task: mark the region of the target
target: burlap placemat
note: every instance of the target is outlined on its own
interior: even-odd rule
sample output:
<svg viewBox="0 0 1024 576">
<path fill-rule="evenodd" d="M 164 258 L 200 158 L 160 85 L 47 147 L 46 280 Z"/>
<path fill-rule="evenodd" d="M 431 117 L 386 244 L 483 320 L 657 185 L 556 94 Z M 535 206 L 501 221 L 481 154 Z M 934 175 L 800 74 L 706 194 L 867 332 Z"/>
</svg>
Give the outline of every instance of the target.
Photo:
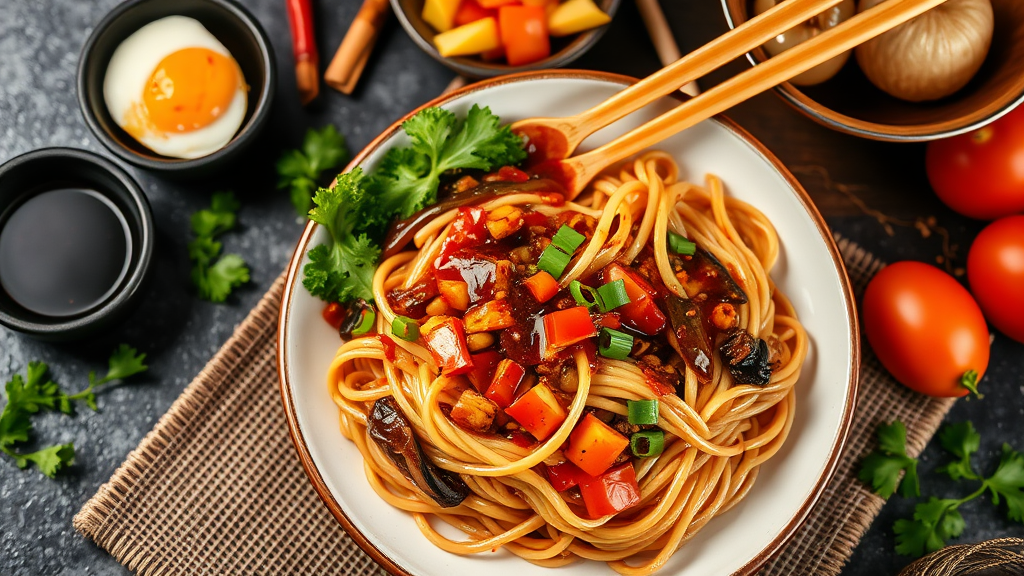
<svg viewBox="0 0 1024 576">
<path fill-rule="evenodd" d="M 202 574 L 221 575 L 265 574 L 278 576 L 315 574 L 364 575 L 384 573 L 343 531 L 313 491 L 294 452 L 281 403 L 275 361 L 275 333 L 283 281 L 280 277 L 244 322 L 110 479 L 73 519 L 75 528 L 111 553 L 119 562 L 142 575 Z M 869 351 L 865 350 L 856 416 L 845 455 L 836 474 L 807 521 L 781 555 L 761 572 L 763 576 L 798 574 L 836 575 L 884 503 L 855 479 L 857 461 L 873 447 L 876 425 L 899 418 L 907 424 L 909 453 L 916 456 L 936 430 L 953 401 L 927 398 L 894 383 Z M 840 247 L 857 292 L 883 264 L 853 244 L 840 239 Z"/>
</svg>

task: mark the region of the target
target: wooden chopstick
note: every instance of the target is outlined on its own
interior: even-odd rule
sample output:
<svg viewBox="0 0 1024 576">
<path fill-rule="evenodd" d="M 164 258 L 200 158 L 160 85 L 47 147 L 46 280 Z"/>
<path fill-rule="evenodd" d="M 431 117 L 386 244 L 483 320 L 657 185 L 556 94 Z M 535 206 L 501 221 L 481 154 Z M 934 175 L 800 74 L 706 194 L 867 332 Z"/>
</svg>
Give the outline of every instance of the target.
<svg viewBox="0 0 1024 576">
<path fill-rule="evenodd" d="M 330 86 L 346 94 L 351 94 L 368 59 L 389 10 L 389 0 L 364 0 L 324 75 L 325 82 Z"/>
<path fill-rule="evenodd" d="M 624 89 L 598 105 L 572 117 L 561 119 L 562 125 L 568 128 L 574 141 L 569 141 L 569 150 L 573 150 L 587 136 L 640 108 L 735 59 L 800 23 L 805 21 L 837 4 L 842 0 L 789 0 L 779 4 L 692 52 L 643 80 Z"/>
<path fill-rule="evenodd" d="M 635 0 L 662 66 L 667 67 L 681 58 L 682 54 L 677 44 L 658 0 Z M 679 89 L 690 96 L 697 96 L 701 91 L 695 80 L 692 80 Z"/>
<path fill-rule="evenodd" d="M 577 174 L 574 184 L 576 192 L 603 169 L 677 133 L 756 95 L 865 42 L 941 4 L 947 0 L 889 0 L 855 16 L 836 27 L 804 42 L 744 72 L 622 136 L 594 150 L 565 160 Z"/>
</svg>

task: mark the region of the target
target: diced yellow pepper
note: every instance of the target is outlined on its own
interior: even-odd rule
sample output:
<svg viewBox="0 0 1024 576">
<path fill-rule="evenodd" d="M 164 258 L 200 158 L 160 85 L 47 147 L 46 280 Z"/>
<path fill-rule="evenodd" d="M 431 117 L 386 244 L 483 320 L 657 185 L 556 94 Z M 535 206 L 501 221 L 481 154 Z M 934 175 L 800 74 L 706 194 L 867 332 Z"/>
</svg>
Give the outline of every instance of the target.
<svg viewBox="0 0 1024 576">
<path fill-rule="evenodd" d="M 589 29 L 606 24 L 612 19 L 594 4 L 593 0 L 568 0 L 560 5 L 549 15 L 548 24 L 550 36 L 564 36 L 577 33 Z"/>
<path fill-rule="evenodd" d="M 434 43 L 442 57 L 476 54 L 492 50 L 500 46 L 499 34 L 497 24 L 493 17 L 488 17 L 461 26 L 435 36 Z"/>
<path fill-rule="evenodd" d="M 445 32 L 453 28 L 455 16 L 460 4 L 460 0 L 426 0 L 422 12 L 422 18 L 438 32 Z"/>
</svg>

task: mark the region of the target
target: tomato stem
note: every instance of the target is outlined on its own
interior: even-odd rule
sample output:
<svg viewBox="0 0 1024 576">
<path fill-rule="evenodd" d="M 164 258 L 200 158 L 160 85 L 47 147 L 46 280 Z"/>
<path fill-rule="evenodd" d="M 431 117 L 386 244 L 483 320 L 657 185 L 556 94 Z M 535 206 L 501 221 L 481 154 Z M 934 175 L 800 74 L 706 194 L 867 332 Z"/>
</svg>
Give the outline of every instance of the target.
<svg viewBox="0 0 1024 576">
<path fill-rule="evenodd" d="M 965 372 L 961 378 L 960 384 L 974 394 L 976 398 L 981 399 L 985 396 L 979 392 L 977 388 L 978 380 L 978 372 L 972 369 Z"/>
</svg>

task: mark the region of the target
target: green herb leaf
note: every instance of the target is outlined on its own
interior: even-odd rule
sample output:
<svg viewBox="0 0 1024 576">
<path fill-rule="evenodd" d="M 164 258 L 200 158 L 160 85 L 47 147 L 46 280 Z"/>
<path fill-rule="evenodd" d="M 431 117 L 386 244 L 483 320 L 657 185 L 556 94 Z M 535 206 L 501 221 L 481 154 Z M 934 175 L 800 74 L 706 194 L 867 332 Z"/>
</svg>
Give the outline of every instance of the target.
<svg viewBox="0 0 1024 576">
<path fill-rule="evenodd" d="M 1000 463 L 995 473 L 985 481 L 985 486 L 991 491 L 993 504 L 999 505 L 1001 499 L 1005 501 L 1008 508 L 1007 514 L 1010 520 L 1024 523 L 1024 480 L 1024 455 L 1013 450 L 1009 444 L 1003 443 Z"/>
<path fill-rule="evenodd" d="M 15 443 L 28 441 L 32 430 L 31 416 L 43 409 L 52 409 L 70 413 L 71 407 L 70 401 L 53 381 L 46 377 L 47 365 L 41 362 L 29 362 L 24 380 L 19 374 L 15 374 L 5 385 L 7 401 L 0 416 L 0 450 L 12 457 L 19 468 L 25 468 L 29 462 L 35 462 L 41 471 L 52 478 L 59 470 L 73 461 L 73 446 L 69 444 L 49 447 L 35 452 L 23 454 L 15 451 L 12 447 Z"/>
<path fill-rule="evenodd" d="M 313 295 L 330 302 L 346 302 L 356 298 L 362 298 L 368 301 L 373 301 L 372 280 L 380 250 L 365 234 L 355 235 L 354 229 L 366 201 L 365 180 L 361 169 L 357 168 L 350 172 L 339 176 L 333 189 L 320 188 L 314 198 L 315 207 L 310 212 L 310 219 L 325 227 L 331 235 L 332 242 L 314 247 L 308 254 L 310 261 L 304 268 L 304 285 Z"/>
<path fill-rule="evenodd" d="M 238 254 L 225 254 L 214 264 L 204 269 L 198 267 L 193 270 L 193 280 L 198 290 L 200 297 L 215 303 L 224 302 L 233 290 L 250 280 L 250 271 L 243 259 Z"/>
<path fill-rule="evenodd" d="M 317 186 L 316 182 L 324 170 L 337 168 L 347 160 L 348 156 L 344 138 L 333 125 L 326 125 L 319 131 L 311 129 L 306 133 L 301 150 L 286 151 L 278 161 L 276 166 L 279 177 L 278 188 L 288 188 L 293 205 L 300 216 L 306 215 L 312 206 L 312 195 Z"/>
<path fill-rule="evenodd" d="M 899 519 L 893 526 L 897 537 L 896 551 L 900 554 L 915 557 L 943 548 L 947 539 L 960 537 L 966 524 L 957 509 L 962 500 L 940 499 L 932 497 L 927 501 L 916 505 L 913 520 Z"/>
<path fill-rule="evenodd" d="M 944 427 L 938 436 L 942 447 L 960 460 L 936 468 L 938 472 L 947 474 L 954 480 L 959 480 L 963 478 L 972 479 L 979 479 L 978 475 L 972 469 L 970 460 L 971 456 L 979 450 L 981 437 L 970 422 L 952 424 Z"/>
<path fill-rule="evenodd" d="M 214 193 L 211 199 L 211 207 L 194 213 L 191 218 L 192 232 L 199 237 L 207 237 L 211 238 L 221 234 L 233 228 L 236 222 L 236 212 L 240 208 L 240 204 L 235 198 L 231 191 Z"/>
<path fill-rule="evenodd" d="M 861 469 L 858 476 L 860 480 L 870 485 L 876 494 L 888 499 L 899 488 L 900 494 L 906 497 L 921 496 L 917 471 L 917 460 L 906 455 L 906 432 L 905 425 L 897 419 L 891 425 L 880 425 L 878 430 L 879 450 L 871 453 L 862 462 Z M 898 480 L 900 471 L 906 472 L 902 481 Z"/>
<path fill-rule="evenodd" d="M 31 462 L 35 463 L 41 472 L 50 478 L 54 478 L 58 472 L 70 466 L 74 460 L 74 449 L 73 442 L 49 447 L 30 453 L 20 453 L 4 450 L 14 458 L 17 466 L 23 469 Z"/>
<path fill-rule="evenodd" d="M 250 272 L 243 259 L 235 254 L 228 254 L 217 259 L 223 245 L 213 238 L 233 228 L 236 223 L 236 212 L 240 208 L 240 204 L 231 192 L 219 192 L 212 195 L 210 208 L 198 211 L 192 215 L 191 223 L 193 231 L 197 238 L 188 243 L 189 256 L 193 263 L 191 276 L 201 298 L 214 302 L 224 302 L 233 289 L 250 280 Z"/>
</svg>

